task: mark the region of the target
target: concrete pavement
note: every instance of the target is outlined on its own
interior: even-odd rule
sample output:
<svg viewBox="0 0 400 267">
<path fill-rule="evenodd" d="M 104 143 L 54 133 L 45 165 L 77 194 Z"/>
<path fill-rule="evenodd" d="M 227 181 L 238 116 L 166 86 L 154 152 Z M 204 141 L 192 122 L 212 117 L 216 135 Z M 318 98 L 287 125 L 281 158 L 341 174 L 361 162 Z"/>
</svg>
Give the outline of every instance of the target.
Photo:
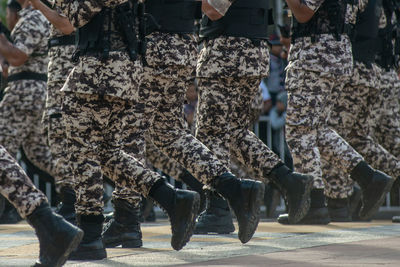
<svg viewBox="0 0 400 267">
<path fill-rule="evenodd" d="M 107 249 L 108 258 L 104 260 L 88 262 L 80 261 L 68 261 L 65 266 L 178 266 L 276 266 L 280 265 L 289 266 L 400 266 L 400 224 L 394 224 L 388 221 L 374 221 L 367 223 L 334 223 L 324 226 L 284 226 L 274 222 L 262 221 L 253 239 L 248 243 L 243 245 L 237 238 L 237 232 L 230 235 L 194 235 L 188 245 L 179 252 L 174 251 L 170 246 L 170 226 L 166 220 L 160 220 L 156 223 L 148 223 L 142 224 L 144 246 L 139 249 L 125 249 L 119 248 Z M 38 256 L 38 242 L 31 227 L 25 223 L 14 225 L 0 225 L 0 266 L 30 266 Z"/>
</svg>

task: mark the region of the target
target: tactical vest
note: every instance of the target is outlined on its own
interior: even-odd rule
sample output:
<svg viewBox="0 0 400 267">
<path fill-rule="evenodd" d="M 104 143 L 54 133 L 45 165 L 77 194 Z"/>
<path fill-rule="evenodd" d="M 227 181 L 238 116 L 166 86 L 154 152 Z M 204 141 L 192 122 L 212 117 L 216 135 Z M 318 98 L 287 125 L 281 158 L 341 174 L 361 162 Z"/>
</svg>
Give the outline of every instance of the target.
<svg viewBox="0 0 400 267">
<path fill-rule="evenodd" d="M 351 36 L 353 31 L 354 25 L 346 24 L 345 19 L 347 4 L 352 4 L 352 0 L 325 0 L 320 7 L 309 21 L 305 23 L 299 23 L 293 15 L 292 20 L 292 42 L 294 43 L 296 39 L 303 37 L 311 37 L 311 41 L 315 42 L 318 35 L 325 34 L 330 34 L 334 35 L 339 42 L 340 38 L 340 35 L 345 33 Z"/>
<path fill-rule="evenodd" d="M 193 33 L 195 30 L 195 19 L 201 19 L 201 2 L 193 0 L 152 0 L 146 2 L 145 7 L 146 14 L 152 15 L 147 17 L 146 34 L 149 34 L 156 31 L 171 33 Z"/>
<path fill-rule="evenodd" d="M 273 24 L 272 10 L 269 7 L 269 0 L 238 0 L 233 3 L 224 17 L 216 21 L 212 21 L 208 17 L 204 15 L 201 22 L 200 31 L 200 37 L 210 39 L 222 36 L 244 37 L 252 39 L 268 39 L 268 26 Z"/>
<path fill-rule="evenodd" d="M 366 64 L 369 68 L 374 61 L 377 51 L 377 40 L 379 28 L 380 9 L 382 5 L 382 0 L 369 0 L 365 10 L 358 14 L 357 20 L 354 31 L 354 37 L 352 40 L 352 48 L 353 56 L 354 60 Z"/>
<path fill-rule="evenodd" d="M 76 35 L 76 41 L 77 49 L 72 59 L 76 61 L 79 56 L 87 55 L 96 57 L 102 60 L 108 59 L 110 51 L 126 51 L 131 59 L 132 61 L 136 60 L 138 54 L 142 54 L 141 42 L 137 37 L 139 34 L 139 26 L 135 24 L 138 20 L 138 17 L 142 17 L 144 10 L 139 7 L 137 0 L 129 0 L 129 1 L 114 8 L 105 7 L 86 24 L 77 30 Z"/>
<path fill-rule="evenodd" d="M 396 59 L 400 54 L 400 39 L 399 26 L 400 14 L 399 9 L 400 7 L 396 0 L 383 0 L 383 7 L 387 22 L 387 26 L 384 28 L 379 30 L 378 45 L 378 51 L 376 57 L 376 63 L 380 66 L 388 71 L 397 65 Z M 397 23 L 393 24 L 391 20 L 393 13 L 396 13 L 397 19 Z M 393 46 L 393 41 L 395 41 L 395 46 Z"/>
</svg>

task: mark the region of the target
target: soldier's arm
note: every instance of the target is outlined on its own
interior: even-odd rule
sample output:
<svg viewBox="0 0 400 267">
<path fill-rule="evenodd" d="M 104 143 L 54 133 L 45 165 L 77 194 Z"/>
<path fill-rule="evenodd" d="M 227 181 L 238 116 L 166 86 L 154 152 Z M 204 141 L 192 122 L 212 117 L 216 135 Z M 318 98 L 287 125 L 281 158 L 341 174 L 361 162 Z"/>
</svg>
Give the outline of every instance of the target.
<svg viewBox="0 0 400 267">
<path fill-rule="evenodd" d="M 28 59 L 28 55 L 21 50 L 16 47 L 10 42 L 8 40 L 4 34 L 0 34 L 0 53 L 7 61 L 7 62 L 13 66 L 19 66 L 25 63 Z"/>
<path fill-rule="evenodd" d="M 224 16 L 227 11 L 231 5 L 235 0 L 202 0 L 202 11 L 212 20 L 217 20 Z"/>
<path fill-rule="evenodd" d="M 319 0 L 286 0 L 287 3 L 290 9 L 298 22 L 303 23 L 305 23 L 309 21 L 313 16 L 315 12 L 315 11 L 323 1 Z"/>
<path fill-rule="evenodd" d="M 67 35 L 71 34 L 74 30 L 74 28 L 66 16 L 60 15 L 57 11 L 50 8 L 41 1 L 39 0 L 30 0 L 32 6 L 36 9 L 40 11 L 49 21 L 51 23 L 59 30 L 64 34 Z"/>
</svg>

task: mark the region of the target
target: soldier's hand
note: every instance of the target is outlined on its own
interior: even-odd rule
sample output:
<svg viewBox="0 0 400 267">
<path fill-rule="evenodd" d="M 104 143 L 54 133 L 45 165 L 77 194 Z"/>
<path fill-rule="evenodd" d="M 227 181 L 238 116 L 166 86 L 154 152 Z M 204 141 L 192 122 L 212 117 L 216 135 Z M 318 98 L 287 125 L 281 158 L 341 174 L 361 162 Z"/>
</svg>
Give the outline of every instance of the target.
<svg viewBox="0 0 400 267">
<path fill-rule="evenodd" d="M 223 17 L 222 16 L 214 7 L 209 4 L 207 0 L 202 0 L 202 12 L 206 14 L 210 19 L 214 21 L 219 19 Z"/>
</svg>

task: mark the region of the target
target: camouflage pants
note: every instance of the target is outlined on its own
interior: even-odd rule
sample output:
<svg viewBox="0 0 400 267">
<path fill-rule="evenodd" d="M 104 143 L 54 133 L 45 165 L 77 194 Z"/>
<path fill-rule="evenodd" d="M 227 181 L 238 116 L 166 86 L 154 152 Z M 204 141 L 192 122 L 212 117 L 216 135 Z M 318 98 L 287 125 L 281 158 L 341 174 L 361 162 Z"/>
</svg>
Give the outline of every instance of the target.
<svg viewBox="0 0 400 267">
<path fill-rule="evenodd" d="M 254 133 L 249 130 L 251 104 L 257 94 L 260 81 L 259 77 L 244 77 L 240 78 L 198 78 L 199 99 L 197 112 L 196 131 L 196 137 L 212 150 L 225 165 L 230 166 L 230 156 L 234 157 L 245 166 L 251 169 L 257 178 L 263 177 L 265 180 L 273 168 L 281 162 L 278 156 L 269 149 Z"/>
<path fill-rule="evenodd" d="M 287 140 L 293 156 L 295 170 L 307 174 L 314 176 L 314 187 L 320 189 L 325 187 L 323 179 L 321 158 L 329 162 L 336 168 L 340 169 L 347 174 L 363 159 L 339 134 L 328 126 L 327 121 L 333 106 L 333 100 L 336 99 L 340 102 L 338 93 L 343 89 L 344 85 L 348 82 L 348 78 L 324 76 L 317 72 L 305 71 L 300 69 L 288 68 L 286 80 L 288 94 L 288 102 L 286 132 Z M 345 175 L 342 179 L 348 179 Z"/>
<path fill-rule="evenodd" d="M 162 178 L 159 174 L 149 171 L 139 160 L 124 151 L 145 151 L 135 147 L 135 140 L 144 138 L 141 134 L 145 127 L 143 117 L 143 107 L 132 102 L 117 97 L 65 92 L 62 108 L 64 124 L 65 124 L 70 161 L 75 175 L 77 202 L 75 206 L 78 214 L 101 214 L 103 210 L 102 198 L 103 194 L 103 173 L 115 182 L 119 197 L 128 198 L 132 195 L 132 191 L 143 194 L 147 198 L 150 189 L 157 180 Z"/>
<path fill-rule="evenodd" d="M 14 158 L 21 147 L 22 147 L 29 160 L 36 166 L 54 176 L 56 173 L 50 150 L 46 143 L 45 137 L 42 133 L 42 126 L 41 121 L 45 100 L 45 93 L 46 83 L 41 81 L 27 80 L 18 81 L 10 83 L 6 89 L 4 97 L 0 104 L 0 142 Z"/>
<path fill-rule="evenodd" d="M 400 82 L 399 78 L 395 70 L 385 71 L 383 69 L 379 69 L 380 71 L 378 85 L 380 91 L 377 99 L 374 103 L 372 116 L 371 135 L 377 139 L 379 143 L 395 156 L 400 159 Z"/>
<path fill-rule="evenodd" d="M 0 193 L 10 201 L 15 207 L 21 216 L 24 218 L 29 215 L 39 206 L 44 202 L 48 202 L 45 195 L 35 187 L 22 169 L 11 155 L 7 152 L 5 148 L 0 145 Z"/>
<path fill-rule="evenodd" d="M 151 124 L 150 131 L 150 137 L 155 145 L 166 155 L 176 161 L 204 184 L 209 184 L 213 178 L 226 172 L 228 172 L 228 168 L 224 166 L 210 150 L 186 130 L 183 115 L 183 105 L 185 98 L 187 78 L 191 78 L 192 68 L 176 67 L 177 68 L 169 67 L 160 75 L 155 75 L 155 70 L 151 68 L 145 68 L 145 80 L 147 84 L 140 90 L 148 93 L 147 101 L 148 109 L 146 113 L 149 118 L 148 120 Z"/>
<path fill-rule="evenodd" d="M 59 92 L 65 82 L 48 82 L 47 91 L 58 91 L 58 94 L 52 93 L 48 93 L 46 101 L 53 103 L 59 103 L 59 107 L 56 113 L 54 110 L 44 112 L 43 122 L 47 124 L 47 127 L 45 127 L 45 133 L 47 137 L 47 141 L 54 161 L 54 166 L 56 173 L 55 179 L 56 183 L 56 187 L 58 190 L 63 187 L 67 187 L 74 188 L 74 179 L 68 158 L 65 132 L 65 128 L 62 121 L 61 104 L 61 92 Z"/>
<path fill-rule="evenodd" d="M 381 92 L 377 89 L 375 76 L 377 78 L 376 68 L 367 69 L 364 65 L 356 64 L 350 82 L 338 93 L 338 97 L 330 116 L 329 125 L 335 130 L 375 168 L 383 171 L 394 177 L 400 176 L 400 161 L 379 144 L 376 140 L 369 135 L 369 129 L 373 107 Z M 327 161 L 323 160 L 323 173 L 327 182 L 325 190 L 325 195 L 332 198 L 346 198 L 352 194 L 353 186 L 353 181 L 350 179 L 344 179 L 339 177 L 346 177 L 346 173 L 341 172 L 341 169 L 336 169 Z"/>
<path fill-rule="evenodd" d="M 149 164 L 168 175 L 178 181 L 180 176 L 183 171 L 183 169 L 179 163 L 165 155 L 157 146 L 155 146 L 151 139 L 146 134 L 146 158 Z"/>
</svg>

